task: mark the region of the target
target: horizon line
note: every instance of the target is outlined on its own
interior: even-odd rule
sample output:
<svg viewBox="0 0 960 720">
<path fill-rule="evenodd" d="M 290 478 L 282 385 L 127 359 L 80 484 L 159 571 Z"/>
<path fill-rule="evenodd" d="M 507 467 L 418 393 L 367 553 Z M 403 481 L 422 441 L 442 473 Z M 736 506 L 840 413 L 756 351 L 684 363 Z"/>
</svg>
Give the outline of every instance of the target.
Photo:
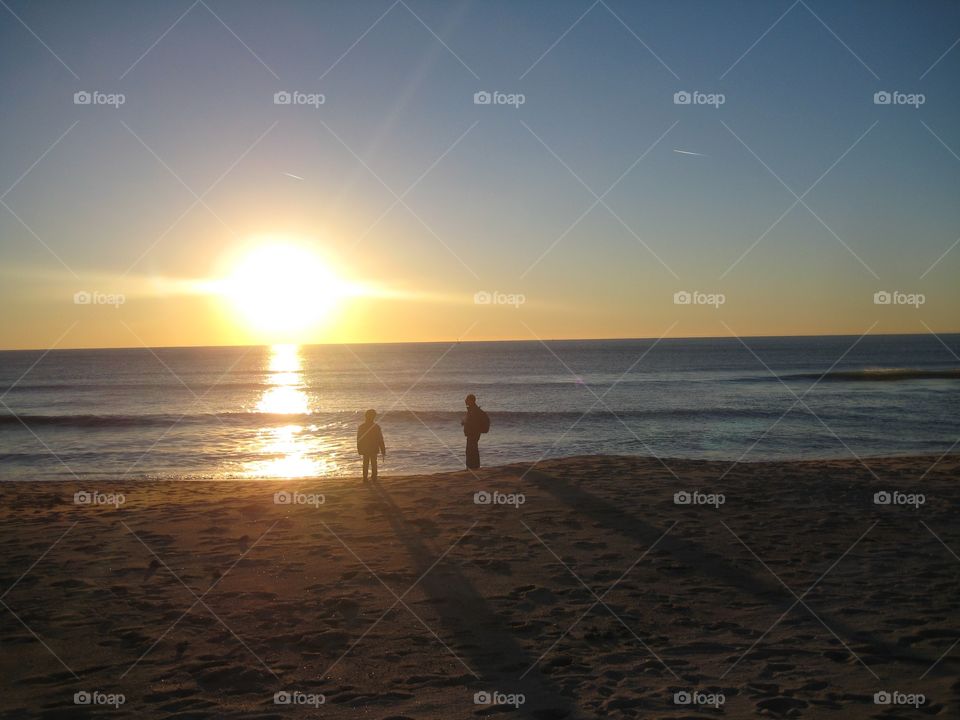
<svg viewBox="0 0 960 720">
<path fill-rule="evenodd" d="M 579 342 L 602 342 L 647 340 L 652 341 L 683 340 L 702 340 L 780 338 L 827 338 L 860 337 L 860 333 L 833 333 L 811 334 L 799 333 L 780 335 L 775 334 L 735 335 L 703 335 L 670 337 L 666 336 L 582 337 L 524 338 L 506 338 L 490 340 L 469 340 L 465 339 L 405 341 L 298 342 L 281 342 L 245 343 L 209 345 L 172 345 L 100 346 L 0 348 L 0 353 L 15 352 L 46 352 L 96 350 L 137 350 L 182 349 L 239 348 L 271 347 L 277 345 L 295 345 L 299 347 L 318 346 L 397 345 L 428 344 L 502 343 Z M 931 332 L 883 332 L 869 333 L 873 336 L 903 337 L 924 336 L 945 336 L 960 335 L 960 331 L 955 331 L 935 333 Z"/>
</svg>

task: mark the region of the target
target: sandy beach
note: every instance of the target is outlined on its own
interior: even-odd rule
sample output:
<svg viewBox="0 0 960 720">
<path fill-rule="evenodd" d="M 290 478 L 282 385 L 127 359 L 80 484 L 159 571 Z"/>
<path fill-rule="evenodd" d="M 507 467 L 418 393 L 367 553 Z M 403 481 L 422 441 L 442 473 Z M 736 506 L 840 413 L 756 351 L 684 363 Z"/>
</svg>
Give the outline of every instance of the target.
<svg viewBox="0 0 960 720">
<path fill-rule="evenodd" d="M 848 461 L 739 464 L 618 457 L 584 457 L 428 476 L 382 477 L 375 485 L 348 480 L 119 484 L 9 483 L 2 485 L 2 717 L 218 717 L 455 718 L 507 713 L 530 718 L 770 716 L 823 718 L 955 717 L 960 695 L 957 613 L 960 601 L 960 530 L 956 519 L 960 457 Z"/>
</svg>

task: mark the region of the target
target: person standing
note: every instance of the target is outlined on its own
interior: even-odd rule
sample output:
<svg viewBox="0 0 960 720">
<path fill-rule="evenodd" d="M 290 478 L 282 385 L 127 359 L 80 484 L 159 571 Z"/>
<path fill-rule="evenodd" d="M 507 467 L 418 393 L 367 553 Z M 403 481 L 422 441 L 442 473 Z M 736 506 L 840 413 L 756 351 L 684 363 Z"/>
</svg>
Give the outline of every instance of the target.
<svg viewBox="0 0 960 720">
<path fill-rule="evenodd" d="M 476 469 L 480 468 L 479 443 L 480 435 L 489 431 L 490 424 L 488 415 L 478 405 L 474 394 L 470 394 L 465 397 L 466 415 L 461 421 L 466 439 L 466 469 Z"/>
<path fill-rule="evenodd" d="M 378 473 L 377 456 L 378 451 L 385 459 L 385 444 L 380 426 L 375 422 L 376 410 L 370 409 L 365 412 L 365 422 L 358 426 L 357 437 L 357 450 L 363 459 L 363 480 L 367 482 L 369 469 L 373 481 L 377 480 Z"/>
</svg>

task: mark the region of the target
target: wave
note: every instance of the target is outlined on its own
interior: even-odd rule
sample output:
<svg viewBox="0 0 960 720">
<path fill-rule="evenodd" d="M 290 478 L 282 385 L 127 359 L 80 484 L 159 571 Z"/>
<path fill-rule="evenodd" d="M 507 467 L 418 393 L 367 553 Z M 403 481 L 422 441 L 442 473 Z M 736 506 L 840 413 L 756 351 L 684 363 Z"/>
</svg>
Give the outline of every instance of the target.
<svg viewBox="0 0 960 720">
<path fill-rule="evenodd" d="M 242 390 L 264 391 L 278 386 L 267 382 L 199 383 L 186 386 L 174 377 L 162 382 L 151 383 L 142 381 L 128 382 L 115 382 L 111 381 L 101 382 L 53 383 L 32 384 L 22 383 L 0 389 L 0 393 L 33 392 L 59 392 L 66 391 L 77 392 L 111 390 L 167 390 L 184 391 L 191 390 L 197 394 L 202 394 L 218 388 L 231 391 Z"/>
<path fill-rule="evenodd" d="M 192 392 L 198 395 L 214 393 L 220 394 L 241 391 L 263 392 L 280 387 L 276 383 L 267 381 L 232 381 L 225 379 L 215 382 L 181 382 L 179 378 L 169 377 L 157 382 L 140 380 L 134 381 L 116 381 L 108 380 L 92 381 L 36 383 L 20 383 L 9 386 L 0 386 L 0 396 L 12 393 L 74 392 L 81 393 L 127 390 L 136 391 L 160 390 L 178 392 Z M 584 384 L 597 388 L 609 387 L 615 379 L 620 387 L 648 384 L 654 382 L 693 382 L 698 379 L 660 378 L 656 377 L 599 379 L 595 380 L 589 378 L 584 382 L 573 376 L 561 376 L 556 379 L 544 380 L 512 379 L 473 380 L 469 383 L 472 388 L 520 385 L 526 390 L 566 387 L 577 384 Z M 305 391 L 328 386 L 341 378 L 323 378 L 318 376 L 302 378 L 294 387 Z M 461 380 L 434 380 L 421 383 L 432 390 L 452 389 L 460 393 L 464 386 Z M 382 389 L 382 380 L 365 378 L 361 380 L 351 379 L 347 387 L 353 390 L 362 390 L 368 388 Z M 397 392 L 403 392 L 411 384 L 405 379 L 397 382 L 395 388 Z"/>
<path fill-rule="evenodd" d="M 307 414 L 279 414 L 252 412 L 202 413 L 181 415 L 168 413 L 131 415 L 127 414 L 94 415 L 90 414 L 58 415 L 26 414 L 0 414 L 0 426 L 45 426 L 83 428 L 113 428 L 168 427 L 172 425 L 215 425 L 247 427 L 273 427 L 294 424 L 313 425 L 317 424 L 350 425 L 358 423 L 362 418 L 362 411 L 324 411 Z M 643 410 L 619 410 L 614 408 L 612 412 L 623 421 L 634 420 L 697 418 L 705 420 L 777 417 L 780 413 L 774 410 L 731 408 L 690 408 Z M 490 415 L 494 423 L 542 423 L 552 421 L 572 422 L 577 420 L 606 419 L 614 417 L 610 410 L 562 411 L 491 411 Z M 383 412 L 377 419 L 382 422 L 396 421 L 457 423 L 464 415 L 458 411 L 414 410 Z"/>
<path fill-rule="evenodd" d="M 105 415 L 77 414 L 72 415 L 0 414 L 0 425 L 54 426 L 84 428 L 115 428 L 140 427 L 205 424 L 242 425 L 284 425 L 301 422 L 315 422 L 323 416 L 311 414 L 283 414 L 232 412 L 234 413 L 221 413 L 171 414 L 167 413 L 134 415 L 124 414 L 109 414 Z M 360 417 L 361 413 L 344 413 Z"/>
<path fill-rule="evenodd" d="M 779 376 L 781 380 L 802 380 L 839 381 L 895 381 L 925 379 L 960 379 L 960 368 L 936 369 L 902 368 L 865 368 L 867 369 L 833 371 L 822 373 L 803 373 Z"/>
</svg>

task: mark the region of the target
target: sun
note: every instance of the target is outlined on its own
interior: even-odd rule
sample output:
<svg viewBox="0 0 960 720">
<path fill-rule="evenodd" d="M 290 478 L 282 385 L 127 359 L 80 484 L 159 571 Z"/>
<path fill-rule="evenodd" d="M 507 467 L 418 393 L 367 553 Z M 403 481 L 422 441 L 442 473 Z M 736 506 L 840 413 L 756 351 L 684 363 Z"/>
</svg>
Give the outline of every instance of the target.
<svg viewBox="0 0 960 720">
<path fill-rule="evenodd" d="M 251 331 L 266 338 L 282 338 L 298 340 L 307 332 L 324 325 L 343 298 L 349 294 L 349 287 L 320 255 L 308 245 L 282 240 L 265 240 L 254 243 L 234 260 L 232 269 L 221 284 L 221 292 L 229 301 L 233 309 Z"/>
</svg>

